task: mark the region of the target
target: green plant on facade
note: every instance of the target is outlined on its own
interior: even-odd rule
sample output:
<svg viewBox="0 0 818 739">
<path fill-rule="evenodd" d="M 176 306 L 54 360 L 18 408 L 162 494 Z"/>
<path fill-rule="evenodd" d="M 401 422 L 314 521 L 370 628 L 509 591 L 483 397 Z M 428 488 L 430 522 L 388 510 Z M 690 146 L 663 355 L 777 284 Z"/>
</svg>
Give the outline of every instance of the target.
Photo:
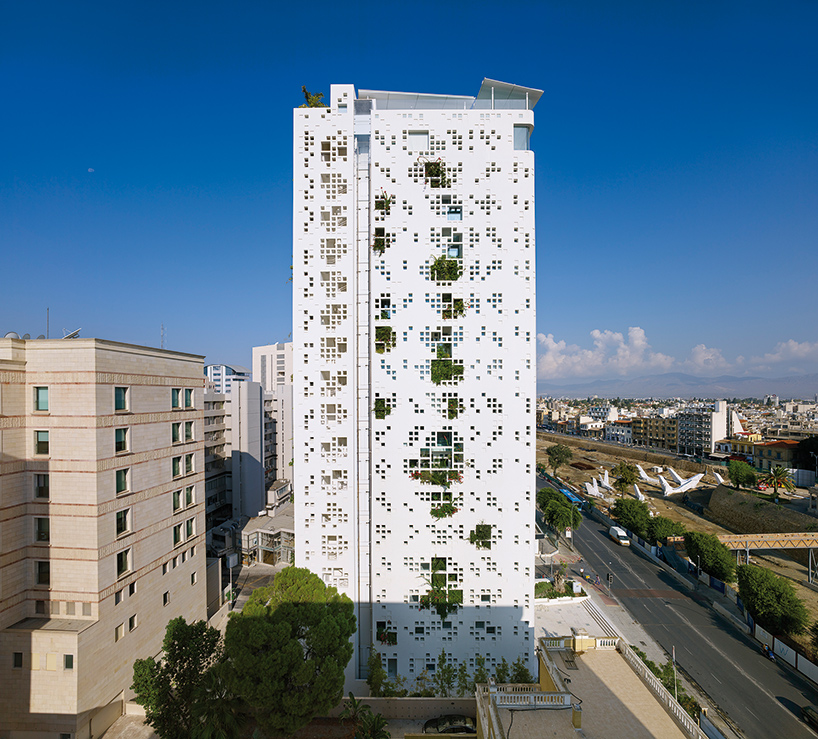
<svg viewBox="0 0 818 739">
<path fill-rule="evenodd" d="M 447 403 L 447 408 L 446 412 L 448 420 L 456 419 L 464 409 L 464 407 L 457 396 L 448 398 Z"/>
<path fill-rule="evenodd" d="M 439 359 L 450 359 L 452 356 L 452 344 L 447 342 L 443 342 L 438 344 L 436 348 L 436 357 Z"/>
<path fill-rule="evenodd" d="M 450 502 L 445 502 L 440 505 L 433 506 L 430 512 L 433 518 L 440 519 L 452 516 L 460 510 Z"/>
<path fill-rule="evenodd" d="M 491 535 L 492 525 L 483 523 L 475 525 L 475 529 L 470 532 L 469 537 L 469 541 L 479 549 L 491 549 Z"/>
<path fill-rule="evenodd" d="M 302 86 L 302 92 L 306 102 L 297 107 L 302 108 L 310 108 L 321 107 L 325 108 L 329 106 L 322 102 L 324 95 L 323 93 L 312 93 L 308 92 L 305 86 Z"/>
<path fill-rule="evenodd" d="M 464 316 L 466 311 L 465 301 L 461 298 L 456 298 L 449 304 L 444 304 L 450 307 L 443 307 L 442 314 L 443 319 L 452 319 Z"/>
<path fill-rule="evenodd" d="M 444 255 L 439 256 L 441 257 L 436 258 L 430 266 L 430 277 L 437 282 L 452 282 L 458 280 L 464 271 L 461 262 L 457 259 L 449 259 Z"/>
<path fill-rule="evenodd" d="M 390 316 L 390 311 L 386 309 L 382 309 L 377 317 L 380 320 L 389 320 Z"/>
<path fill-rule="evenodd" d="M 375 349 L 377 353 L 381 354 L 389 351 L 396 346 L 396 333 L 392 330 L 390 326 L 377 326 L 375 330 Z"/>
<path fill-rule="evenodd" d="M 419 599 L 419 610 L 424 610 L 431 609 L 435 610 L 439 617 L 444 620 L 450 615 L 457 612 L 463 602 L 463 593 L 462 589 L 454 589 L 442 587 L 432 587 L 425 595 L 421 595 Z"/>
<path fill-rule="evenodd" d="M 397 645 L 398 641 L 397 631 L 390 627 L 378 630 L 376 636 L 378 641 L 382 644 L 393 646 Z"/>
<path fill-rule="evenodd" d="M 393 196 L 388 195 L 383 189 L 380 194 L 375 197 L 375 211 L 383 211 L 386 216 L 390 213 Z"/>
<path fill-rule="evenodd" d="M 431 362 L 431 379 L 434 384 L 439 385 L 445 382 L 458 382 L 462 379 L 464 372 L 464 367 L 460 364 L 455 364 L 453 360 L 449 359 L 433 359 Z"/>
<path fill-rule="evenodd" d="M 391 246 L 392 240 L 392 236 L 385 233 L 385 228 L 376 228 L 372 246 L 374 252 L 379 255 L 383 255 L 387 247 Z"/>
<path fill-rule="evenodd" d="M 431 188 L 441 188 L 450 187 L 451 181 L 447 175 L 445 164 L 440 160 L 430 162 L 424 162 L 424 172 L 426 179 L 430 181 Z"/>
<path fill-rule="evenodd" d="M 439 485 L 447 489 L 453 482 L 462 483 L 462 474 L 456 470 L 415 470 L 410 473 L 411 479 L 427 484 Z"/>
<path fill-rule="evenodd" d="M 376 397 L 373 410 L 376 419 L 383 420 L 390 414 L 392 409 L 390 405 L 387 404 L 385 399 Z"/>
</svg>

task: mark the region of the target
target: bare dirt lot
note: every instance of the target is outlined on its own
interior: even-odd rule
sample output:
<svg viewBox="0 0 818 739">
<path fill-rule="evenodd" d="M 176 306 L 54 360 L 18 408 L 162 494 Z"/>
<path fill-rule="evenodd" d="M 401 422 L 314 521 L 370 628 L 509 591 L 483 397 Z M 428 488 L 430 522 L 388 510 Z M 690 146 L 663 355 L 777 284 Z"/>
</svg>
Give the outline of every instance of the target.
<svg viewBox="0 0 818 739">
<path fill-rule="evenodd" d="M 547 466 L 548 462 L 545 450 L 554 443 L 563 443 L 570 447 L 573 453 L 572 463 L 580 463 L 581 467 L 592 466 L 593 470 L 581 469 L 567 465 L 560 467 L 558 471 L 559 477 L 575 486 L 584 494 L 585 490 L 584 483 L 612 468 L 620 462 L 639 463 L 649 475 L 653 476 L 648 466 L 652 467 L 654 462 L 640 462 L 629 454 L 621 454 L 632 450 L 611 445 L 593 444 L 593 448 L 584 439 L 571 437 L 560 437 L 558 442 L 548 441 L 538 433 L 537 448 L 537 461 Z M 704 516 L 699 515 L 682 504 L 681 494 L 664 498 L 658 488 L 649 484 L 639 482 L 640 492 L 646 495 L 648 504 L 655 513 L 682 523 L 688 530 L 717 535 L 742 532 L 729 530 Z M 768 568 L 791 581 L 810 613 L 810 625 L 818 620 L 818 593 L 804 584 L 808 579 L 807 568 L 781 553 L 767 552 L 751 555 L 751 562 Z M 782 504 L 804 509 L 800 499 L 807 491 L 797 489 L 794 496 L 781 494 Z M 794 641 L 807 653 L 812 653 L 809 634 L 792 637 Z M 711 470 L 707 471 L 701 490 L 718 485 L 716 480 Z M 662 463 L 669 464 L 683 477 L 688 477 L 692 471 L 683 471 L 669 458 Z M 612 498 L 621 497 L 617 494 L 605 491 L 606 495 Z M 600 507 L 605 508 L 607 504 L 601 503 Z"/>
</svg>

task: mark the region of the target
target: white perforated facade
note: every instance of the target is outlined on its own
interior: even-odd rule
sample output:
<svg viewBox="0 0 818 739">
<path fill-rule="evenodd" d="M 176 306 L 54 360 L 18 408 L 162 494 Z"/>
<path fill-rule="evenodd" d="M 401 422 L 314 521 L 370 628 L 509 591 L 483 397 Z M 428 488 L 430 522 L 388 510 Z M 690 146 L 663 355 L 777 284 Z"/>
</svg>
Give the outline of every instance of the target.
<svg viewBox="0 0 818 739">
<path fill-rule="evenodd" d="M 489 668 L 502 658 L 531 660 L 534 646 L 531 625 L 533 612 L 535 420 L 535 310 L 534 160 L 528 145 L 538 91 L 485 80 L 477 98 L 355 90 L 352 85 L 332 85 L 328 107 L 294 110 L 294 487 L 296 506 L 296 560 L 356 601 L 358 630 L 349 680 L 365 678 L 369 644 L 375 644 L 389 673 L 412 679 L 433 666 L 442 649 L 473 670 L 476 655 L 483 655 Z"/>
</svg>

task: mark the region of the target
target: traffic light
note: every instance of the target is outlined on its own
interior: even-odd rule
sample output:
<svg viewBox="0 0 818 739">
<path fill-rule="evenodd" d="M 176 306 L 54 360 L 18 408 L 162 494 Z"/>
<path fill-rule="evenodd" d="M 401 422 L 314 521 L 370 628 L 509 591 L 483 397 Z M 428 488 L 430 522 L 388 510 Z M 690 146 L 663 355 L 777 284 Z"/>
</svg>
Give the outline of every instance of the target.
<svg viewBox="0 0 818 739">
<path fill-rule="evenodd" d="M 607 575 L 607 581 L 609 589 L 612 586 L 613 582 L 613 574 L 609 572 Z"/>
</svg>

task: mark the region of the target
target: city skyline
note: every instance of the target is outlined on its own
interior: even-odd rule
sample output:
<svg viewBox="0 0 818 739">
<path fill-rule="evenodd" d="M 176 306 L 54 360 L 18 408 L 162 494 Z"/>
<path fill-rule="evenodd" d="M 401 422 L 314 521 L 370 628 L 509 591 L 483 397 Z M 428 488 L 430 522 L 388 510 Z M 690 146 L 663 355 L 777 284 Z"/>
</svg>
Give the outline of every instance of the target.
<svg viewBox="0 0 818 739">
<path fill-rule="evenodd" d="M 818 333 L 813 322 L 818 198 L 814 81 L 818 52 L 812 43 L 818 10 L 809 4 L 706 7 L 634 3 L 612 8 L 600 2 L 580 6 L 537 5 L 518 18 L 497 14 L 488 4 L 415 7 L 417 23 L 405 23 L 400 8 L 361 3 L 344 10 L 324 3 L 310 9 L 252 6 L 224 9 L 214 4 L 123 8 L 93 3 L 69 10 L 59 4 L 7 8 L 0 36 L 0 74 L 10 115 L 0 124 L 9 146 L 0 165 L 0 226 L 4 279 L 0 332 L 46 333 L 46 309 L 50 308 L 50 336 L 81 327 L 84 335 L 158 347 L 163 324 L 168 349 L 206 354 L 208 363 L 233 362 L 250 366 L 250 347 L 289 339 L 291 328 L 291 108 L 301 102 L 300 85 L 328 95 L 330 81 L 354 81 L 364 87 L 473 95 L 475 77 L 506 79 L 545 90 L 531 146 L 536 154 L 538 269 L 538 380 L 560 383 L 664 373 L 777 377 L 818 372 Z M 433 39 L 453 53 L 429 55 Z M 35 272 L 37 281 L 7 278 Z"/>
</svg>

